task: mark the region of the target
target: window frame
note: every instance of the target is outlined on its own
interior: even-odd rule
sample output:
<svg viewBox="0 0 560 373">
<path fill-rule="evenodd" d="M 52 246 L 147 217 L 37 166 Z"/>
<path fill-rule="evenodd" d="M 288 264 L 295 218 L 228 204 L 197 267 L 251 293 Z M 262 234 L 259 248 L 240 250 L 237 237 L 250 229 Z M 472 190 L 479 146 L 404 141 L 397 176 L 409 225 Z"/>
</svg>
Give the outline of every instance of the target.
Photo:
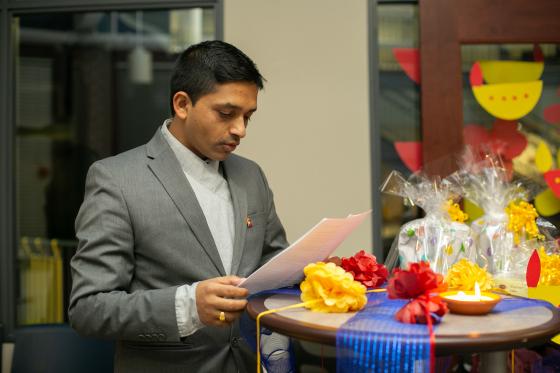
<svg viewBox="0 0 560 373">
<path fill-rule="evenodd" d="M 456 165 L 451 156 L 463 147 L 463 85 L 461 66 L 461 45 L 468 44 L 560 43 L 560 28 L 557 23 L 560 18 L 560 2 L 553 0 L 537 0 L 529 2 L 525 0 L 453 0 L 421 0 L 419 4 L 420 30 L 421 116 L 423 155 L 423 161 L 429 173 L 445 176 L 456 169 Z"/>
<path fill-rule="evenodd" d="M 15 82 L 13 60 L 15 47 L 12 43 L 12 21 L 16 16 L 32 14 L 62 12 L 81 12 L 142 9 L 186 9 L 196 7 L 214 8 L 215 17 L 216 39 L 223 40 L 224 32 L 223 11 L 224 7 L 223 0 L 165 0 L 157 3 L 152 0 L 0 0 L 0 60 L 0 117 L 0 332 L 3 327 L 3 335 L 0 333 L 0 342 L 6 342 L 13 341 L 13 333 L 16 327 L 16 277 L 17 273 L 16 238 L 15 171 L 15 125 L 14 121 L 15 105 Z"/>
</svg>

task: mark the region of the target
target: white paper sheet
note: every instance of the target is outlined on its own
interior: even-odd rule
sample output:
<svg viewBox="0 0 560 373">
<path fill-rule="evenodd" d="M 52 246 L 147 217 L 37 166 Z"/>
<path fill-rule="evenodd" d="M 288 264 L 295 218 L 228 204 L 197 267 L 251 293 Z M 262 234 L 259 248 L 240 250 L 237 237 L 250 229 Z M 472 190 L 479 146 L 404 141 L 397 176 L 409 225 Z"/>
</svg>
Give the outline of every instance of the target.
<svg viewBox="0 0 560 373">
<path fill-rule="evenodd" d="M 344 218 L 324 218 L 315 226 L 287 248 L 278 254 L 248 277 L 237 286 L 248 288 L 250 295 L 261 291 L 279 288 L 296 284 L 303 279 L 303 269 L 308 264 L 326 259 L 350 234 L 356 228 L 371 214 L 371 210 Z"/>
</svg>

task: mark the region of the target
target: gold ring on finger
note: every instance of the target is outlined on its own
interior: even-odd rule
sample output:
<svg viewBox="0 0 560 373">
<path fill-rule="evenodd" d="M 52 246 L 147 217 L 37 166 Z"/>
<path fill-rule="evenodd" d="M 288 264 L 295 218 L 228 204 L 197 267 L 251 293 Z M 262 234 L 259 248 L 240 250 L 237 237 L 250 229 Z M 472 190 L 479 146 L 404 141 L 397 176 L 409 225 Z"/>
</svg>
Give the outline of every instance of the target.
<svg viewBox="0 0 560 373">
<path fill-rule="evenodd" d="M 219 321 L 224 322 L 226 320 L 225 316 L 225 312 L 222 311 L 220 312 L 218 317 Z"/>
</svg>

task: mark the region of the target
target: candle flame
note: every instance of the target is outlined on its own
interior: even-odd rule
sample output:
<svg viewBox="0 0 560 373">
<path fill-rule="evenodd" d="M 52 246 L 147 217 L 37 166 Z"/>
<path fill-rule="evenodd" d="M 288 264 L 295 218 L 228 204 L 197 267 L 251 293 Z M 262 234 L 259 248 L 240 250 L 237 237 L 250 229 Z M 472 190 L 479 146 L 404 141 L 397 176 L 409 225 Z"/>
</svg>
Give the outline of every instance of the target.
<svg viewBox="0 0 560 373">
<path fill-rule="evenodd" d="M 475 282 L 475 289 L 474 287 L 475 295 L 476 298 L 479 302 L 481 299 L 481 294 L 480 287 L 478 283 L 479 282 Z"/>
</svg>

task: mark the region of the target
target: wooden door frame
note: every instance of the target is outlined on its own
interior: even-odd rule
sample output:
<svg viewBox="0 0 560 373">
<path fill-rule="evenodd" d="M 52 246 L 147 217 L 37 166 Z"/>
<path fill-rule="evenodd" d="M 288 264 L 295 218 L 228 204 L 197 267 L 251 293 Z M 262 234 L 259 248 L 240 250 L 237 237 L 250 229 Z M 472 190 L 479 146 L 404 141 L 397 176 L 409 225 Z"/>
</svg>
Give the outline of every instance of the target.
<svg viewBox="0 0 560 373">
<path fill-rule="evenodd" d="M 560 0 L 419 0 L 420 33 L 421 111 L 423 155 L 423 163 L 428 173 L 444 176 L 456 168 L 454 161 L 450 155 L 460 150 L 463 144 L 463 95 L 461 61 L 461 44 L 540 43 L 560 43 Z"/>
</svg>

